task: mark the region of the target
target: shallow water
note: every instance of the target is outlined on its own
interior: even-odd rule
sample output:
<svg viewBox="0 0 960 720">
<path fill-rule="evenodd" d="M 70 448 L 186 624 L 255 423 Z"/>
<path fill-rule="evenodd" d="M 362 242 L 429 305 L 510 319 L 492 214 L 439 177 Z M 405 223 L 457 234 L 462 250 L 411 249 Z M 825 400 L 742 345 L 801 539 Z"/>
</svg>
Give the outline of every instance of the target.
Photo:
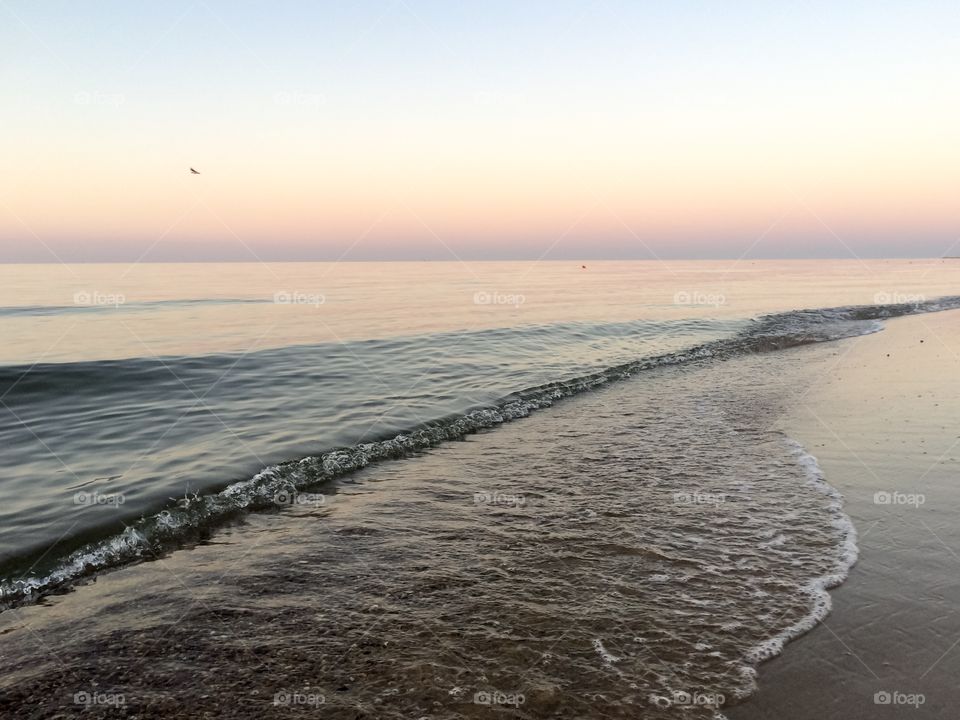
<svg viewBox="0 0 960 720">
<path fill-rule="evenodd" d="M 404 461 L 377 464 L 304 494 L 282 512 L 255 515 L 196 548 L 102 578 L 97 587 L 45 601 L 52 605 L 7 612 L 1 703 L 45 717 L 58 711 L 107 717 L 117 710 L 88 697 L 122 698 L 125 710 L 143 717 L 194 717 L 229 707 L 231 717 L 287 717 L 292 711 L 335 718 L 483 718 L 502 711 L 514 717 L 708 718 L 752 692 L 755 664 L 815 621 L 829 607 L 824 588 L 841 581 L 855 553 L 853 530 L 810 459 L 775 427 L 779 416 L 802 395 L 835 346 L 822 345 L 660 367 L 558 402 L 547 412 L 426 451 Z"/>
</svg>

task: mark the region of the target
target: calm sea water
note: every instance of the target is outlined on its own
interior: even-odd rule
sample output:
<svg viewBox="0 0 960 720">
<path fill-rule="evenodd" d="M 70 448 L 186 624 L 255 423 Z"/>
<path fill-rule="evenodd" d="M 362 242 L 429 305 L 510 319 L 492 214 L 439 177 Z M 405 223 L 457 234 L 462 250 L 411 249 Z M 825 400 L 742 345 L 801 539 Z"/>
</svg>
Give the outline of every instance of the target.
<svg viewBox="0 0 960 720">
<path fill-rule="evenodd" d="M 88 543 L 131 530 L 138 520 L 219 491 L 274 464 L 393 437 L 428 424 L 492 406 L 518 392 L 741 334 L 759 317 L 796 309 L 909 303 L 952 294 L 960 284 L 960 264 L 950 261 L 851 262 L 743 262 L 459 263 L 3 266 L 0 270 L 0 390 L 5 418 L 0 430 L 0 578 L 41 577 Z"/>
<path fill-rule="evenodd" d="M 358 535 L 351 548 L 390 598 L 406 592 L 402 571 L 418 552 L 445 578 L 437 587 L 469 589 L 477 601 L 512 595 L 519 617 L 539 599 L 552 597 L 555 645 L 583 667 L 542 681 L 558 687 L 582 671 L 601 693 L 629 692 L 620 716 L 642 699 L 649 712 L 670 716 L 674 691 L 702 687 L 735 699 L 749 693 L 751 667 L 827 612 L 826 588 L 840 581 L 856 556 L 855 533 L 813 459 L 769 423 L 797 383 L 798 354 L 787 349 L 879 331 L 884 317 L 959 307 L 960 263 L 953 261 L 736 262 L 303 264 L 7 266 L 0 268 L 0 414 L 0 589 L 5 607 L 28 603 L 97 573 L 200 541 L 261 509 L 312 522 L 285 528 L 291 546 L 317 554 L 341 532 Z M 582 612 L 591 606 L 613 616 L 647 616 L 628 641 L 595 616 L 565 642 L 557 625 L 568 606 Z M 527 569 L 523 580 L 493 563 L 488 585 L 458 574 L 469 557 L 494 557 L 501 547 Z M 493 645 L 489 632 L 473 640 L 505 673 L 521 639 L 505 630 Z M 363 573 L 347 555 L 322 578 L 363 598 Z M 347 477 L 372 477 L 364 499 L 333 505 L 339 483 Z M 651 668 L 649 642 L 689 674 L 675 683 Z M 415 634 L 387 639 L 406 651 L 391 661 L 410 660 L 422 650 Z M 251 598 L 266 593 L 253 554 L 246 574 Z M 446 443 L 480 432 L 485 439 L 461 453 Z M 391 527 L 391 543 L 362 549 L 383 525 Z M 684 630 L 695 619 L 710 626 L 710 641 Z M 451 676 L 436 685 L 455 697 L 464 691 Z M 514 430 L 488 431 L 542 409 Z M 340 622 L 360 623 L 347 597 Z M 639 558 L 644 571 L 634 577 L 622 564 Z M 486 611 L 463 606 L 464 617 Z M 607 574 L 599 584 L 588 568 Z"/>
<path fill-rule="evenodd" d="M 856 554 L 855 533 L 812 459 L 775 429 L 776 417 L 807 390 L 810 377 L 834 356 L 831 344 L 819 344 L 778 353 L 734 354 L 722 362 L 700 361 L 648 368 L 627 381 L 606 383 L 515 423 L 450 442 L 399 462 L 377 463 L 301 494 L 281 512 L 256 513 L 183 551 L 108 574 L 70 594 L 0 615 L 0 711 L 32 717 L 115 716 L 124 710 L 141 717 L 287 718 L 293 713 L 341 719 L 486 718 L 499 713 L 522 718 L 711 718 L 754 690 L 754 665 L 820 619 L 828 608 L 827 587 L 841 581 Z"/>
</svg>

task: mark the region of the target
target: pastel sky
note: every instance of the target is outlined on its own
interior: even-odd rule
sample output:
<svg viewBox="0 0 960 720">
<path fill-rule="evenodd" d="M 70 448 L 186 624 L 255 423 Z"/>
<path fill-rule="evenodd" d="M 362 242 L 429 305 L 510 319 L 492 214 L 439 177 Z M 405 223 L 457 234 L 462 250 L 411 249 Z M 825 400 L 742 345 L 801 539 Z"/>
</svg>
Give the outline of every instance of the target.
<svg viewBox="0 0 960 720">
<path fill-rule="evenodd" d="M 616 0 L 389 0 L 321 1 L 167 0 L 163 2 L 0 0 L 0 261 L 437 259 L 935 256 L 960 254 L 960 3 L 950 2 L 655 2 Z"/>
</svg>

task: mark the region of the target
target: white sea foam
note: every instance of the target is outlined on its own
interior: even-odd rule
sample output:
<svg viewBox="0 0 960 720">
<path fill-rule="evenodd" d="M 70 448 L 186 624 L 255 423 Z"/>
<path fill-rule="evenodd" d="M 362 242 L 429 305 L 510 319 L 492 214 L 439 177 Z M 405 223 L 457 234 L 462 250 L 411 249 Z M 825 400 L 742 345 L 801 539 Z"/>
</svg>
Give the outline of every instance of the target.
<svg viewBox="0 0 960 720">
<path fill-rule="evenodd" d="M 796 441 L 788 438 L 786 442 L 793 456 L 805 473 L 808 484 L 827 499 L 827 509 L 831 515 L 831 524 L 838 533 L 838 544 L 833 572 L 813 579 L 801 589 L 809 597 L 810 613 L 776 635 L 761 642 L 748 652 L 746 658 L 750 663 L 758 663 L 780 654 L 785 644 L 811 630 L 828 615 L 833 605 L 828 590 L 842 583 L 848 576 L 858 557 L 857 533 L 851 518 L 843 511 L 843 495 L 828 483 L 815 457 Z"/>
<path fill-rule="evenodd" d="M 593 646 L 605 665 L 612 668 L 614 663 L 620 662 L 621 658 L 615 656 L 608 652 L 599 638 L 595 638 L 593 641 Z"/>
</svg>

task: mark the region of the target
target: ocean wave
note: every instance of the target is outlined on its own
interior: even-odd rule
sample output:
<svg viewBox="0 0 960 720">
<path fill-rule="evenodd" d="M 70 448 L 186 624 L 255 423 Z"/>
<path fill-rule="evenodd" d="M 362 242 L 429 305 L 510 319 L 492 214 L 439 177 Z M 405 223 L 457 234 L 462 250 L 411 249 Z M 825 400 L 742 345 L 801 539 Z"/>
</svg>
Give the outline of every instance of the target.
<svg viewBox="0 0 960 720">
<path fill-rule="evenodd" d="M 247 511 L 280 507 L 300 493 L 380 461 L 409 457 L 448 441 L 518 419 L 561 400 L 658 367 L 729 358 L 748 353 L 761 353 L 877 332 L 883 318 L 960 308 L 960 295 L 925 302 L 794 311 L 761 317 L 733 337 L 712 341 L 680 351 L 643 358 L 570 379 L 550 382 L 518 391 L 494 403 L 430 422 L 402 434 L 273 465 L 214 494 L 188 496 L 159 512 L 130 523 L 122 533 L 87 544 L 61 559 L 51 571 L 0 582 L 0 608 L 7 608 L 34 601 L 43 595 L 69 588 L 73 583 L 103 570 L 166 552 L 203 535 Z M 826 589 L 840 582 L 856 557 L 855 533 L 845 523 L 839 498 L 831 496 L 831 509 L 837 529 L 845 534 L 837 572 L 814 582 L 808 589 L 815 609 L 811 618 L 784 633 L 782 640 L 755 651 L 756 659 L 779 649 L 786 640 L 810 628 L 830 609 Z M 810 469 L 811 482 L 828 495 L 832 491 L 817 470 Z M 796 462 L 809 465 L 811 458 L 798 450 Z"/>
<path fill-rule="evenodd" d="M 146 310 L 158 310 L 202 306 L 242 305 L 257 304 L 271 304 L 275 301 L 271 298 L 205 298 L 128 302 L 123 295 L 118 294 L 94 298 L 92 293 L 79 292 L 75 296 L 73 305 L 16 305 L 0 307 L 0 316 L 17 317 L 44 317 L 76 313 L 98 313 L 124 311 L 131 312 Z"/>
</svg>

